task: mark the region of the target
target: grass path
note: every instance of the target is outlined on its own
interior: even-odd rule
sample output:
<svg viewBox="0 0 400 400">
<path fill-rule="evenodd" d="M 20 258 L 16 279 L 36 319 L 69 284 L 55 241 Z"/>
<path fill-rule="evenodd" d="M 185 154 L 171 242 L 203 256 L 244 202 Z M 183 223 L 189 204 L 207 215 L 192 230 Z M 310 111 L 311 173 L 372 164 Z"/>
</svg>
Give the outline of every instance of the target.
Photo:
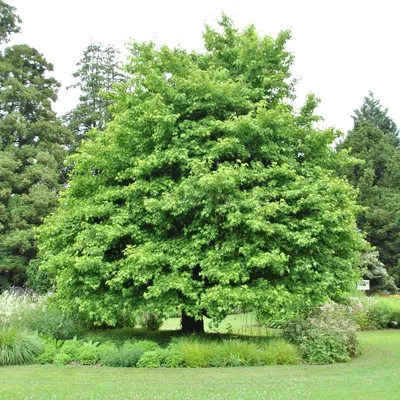
<svg viewBox="0 0 400 400">
<path fill-rule="evenodd" d="M 129 369 L 100 367 L 38 366 L 0 367 L 0 399 L 132 399 L 228 399 L 232 400 L 245 399 L 274 399 L 363 400 L 400 400 L 400 331 L 361 332 L 360 337 L 364 352 L 361 357 L 349 363 L 324 366 L 283 366 L 215 369 Z"/>
</svg>

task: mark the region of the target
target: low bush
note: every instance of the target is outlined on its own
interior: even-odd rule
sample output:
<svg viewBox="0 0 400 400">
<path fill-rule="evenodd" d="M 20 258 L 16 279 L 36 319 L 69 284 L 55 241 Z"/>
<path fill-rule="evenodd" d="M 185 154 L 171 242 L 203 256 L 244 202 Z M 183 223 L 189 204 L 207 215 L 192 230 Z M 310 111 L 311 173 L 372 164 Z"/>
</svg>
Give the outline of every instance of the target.
<svg viewBox="0 0 400 400">
<path fill-rule="evenodd" d="M 299 346 L 302 359 L 306 362 L 314 364 L 325 364 L 348 361 L 351 357 L 355 357 L 359 352 L 359 348 L 356 335 L 356 332 L 359 327 L 355 321 L 351 307 L 329 302 L 321 307 L 317 308 L 309 318 L 305 319 L 295 319 L 287 322 L 284 327 L 283 337 L 290 342 Z"/>
<path fill-rule="evenodd" d="M 143 329 L 149 330 L 151 331 L 155 331 L 160 329 L 163 323 L 163 319 L 157 315 L 155 314 L 150 313 L 146 313 L 144 314 L 139 316 L 139 326 Z"/>
<path fill-rule="evenodd" d="M 140 359 L 145 352 L 154 351 L 158 350 L 159 346 L 155 342 L 144 340 L 146 341 L 139 341 L 135 342 L 129 341 L 125 342 L 121 347 L 119 347 L 113 343 L 106 343 L 100 346 L 99 350 L 100 362 L 104 365 L 114 367 L 135 367 L 138 363 Z"/>
<path fill-rule="evenodd" d="M 70 355 L 61 352 L 56 354 L 53 359 L 53 363 L 56 365 L 66 365 L 72 361 L 73 361 Z"/>
<path fill-rule="evenodd" d="M 379 297 L 360 296 L 349 298 L 349 306 L 353 312 L 355 320 L 360 326 L 361 330 L 385 329 L 388 328 L 400 328 L 400 298 L 395 296 Z"/>
<path fill-rule="evenodd" d="M 45 344 L 43 350 L 40 355 L 36 357 L 35 362 L 37 364 L 50 364 L 54 362 L 54 358 L 58 352 L 57 344 L 56 344 L 55 340 L 48 340 Z"/>
<path fill-rule="evenodd" d="M 142 368 L 155 368 L 160 367 L 164 363 L 168 350 L 162 349 L 157 349 L 159 350 L 148 351 L 143 354 L 137 364 L 137 367 Z"/>
<path fill-rule="evenodd" d="M 84 331 L 86 327 L 82 319 L 78 316 L 65 313 L 54 303 L 52 297 L 42 297 L 39 301 L 36 307 L 30 310 L 24 310 L 18 314 L 18 318 L 19 324 L 30 330 L 36 330 L 40 333 L 46 335 L 50 335 L 57 340 L 63 340 L 70 339 Z M 14 323 L 18 323 L 17 322 L 14 318 Z"/>
<path fill-rule="evenodd" d="M 18 365 L 34 363 L 36 357 L 39 355 L 43 348 L 43 343 L 36 333 L 32 333 L 21 331 L 14 327 L 2 327 L 0 330 L 0 366 L 9 365 Z"/>
<path fill-rule="evenodd" d="M 82 343 L 75 337 L 74 339 L 66 340 L 62 345 L 60 348 L 60 352 L 69 356 L 71 361 L 73 360 L 76 361 L 78 360 L 81 349 Z"/>
</svg>

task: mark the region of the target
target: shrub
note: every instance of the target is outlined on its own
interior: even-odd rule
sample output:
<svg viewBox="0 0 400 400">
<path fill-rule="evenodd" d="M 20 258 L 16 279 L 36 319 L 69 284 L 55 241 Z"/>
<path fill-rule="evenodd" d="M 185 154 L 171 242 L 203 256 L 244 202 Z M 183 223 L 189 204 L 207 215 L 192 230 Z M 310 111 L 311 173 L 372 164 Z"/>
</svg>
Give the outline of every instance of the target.
<svg viewBox="0 0 400 400">
<path fill-rule="evenodd" d="M 50 335 L 57 340 L 61 340 L 70 339 L 81 332 L 85 329 L 84 323 L 79 316 L 74 316 L 63 312 L 53 301 L 52 297 L 42 297 L 37 307 L 29 311 L 25 310 L 20 314 L 20 320 L 27 329 L 36 330 L 40 333 L 46 335 Z"/>
<path fill-rule="evenodd" d="M 164 357 L 162 366 L 176 368 L 181 367 L 185 364 L 180 354 L 177 352 L 172 348 L 168 348 L 164 353 Z"/>
<path fill-rule="evenodd" d="M 51 296 L 39 296 L 30 290 L 22 289 L 11 289 L 4 292 L 0 295 L 0 324 L 19 328 L 20 330 L 37 331 L 42 334 L 51 336 L 58 340 L 67 339 L 71 338 L 84 329 L 83 322 L 76 316 L 68 315 L 64 313 L 55 305 Z"/>
<path fill-rule="evenodd" d="M 77 359 L 78 362 L 83 365 L 92 365 L 96 364 L 99 360 L 99 349 L 96 347 L 82 346 L 80 349 Z"/>
<path fill-rule="evenodd" d="M 74 339 L 66 340 L 63 344 L 60 349 L 60 352 L 68 355 L 69 356 L 71 361 L 74 360 L 78 360 L 80 352 L 81 343 L 78 341 L 76 337 Z"/>
<path fill-rule="evenodd" d="M 344 362 L 357 355 L 359 351 L 356 332 L 359 327 L 355 321 L 351 308 L 346 306 L 337 304 L 332 302 L 328 302 L 321 307 L 317 308 L 310 318 L 303 320 L 296 320 L 288 321 L 284 328 L 283 337 L 290 342 L 299 346 L 302 357 L 304 361 L 317 364 L 325 364 L 337 362 Z"/>
<path fill-rule="evenodd" d="M 61 352 L 55 355 L 53 360 L 54 364 L 59 365 L 65 365 L 71 362 L 72 360 L 71 356 L 65 353 Z"/>
<path fill-rule="evenodd" d="M 54 362 L 54 358 L 58 352 L 58 350 L 56 344 L 53 340 L 52 340 L 45 342 L 44 348 L 42 352 L 39 356 L 36 357 L 35 362 L 37 364 L 50 364 Z"/>
<path fill-rule="evenodd" d="M 146 368 L 155 368 L 160 367 L 163 363 L 165 359 L 165 353 L 169 350 L 159 349 L 158 350 L 148 351 L 143 354 L 137 364 L 137 367 Z"/>
<path fill-rule="evenodd" d="M 142 356 L 146 352 L 159 350 L 157 343 L 150 341 L 145 340 L 136 342 L 126 341 L 119 349 L 114 343 L 108 343 L 101 345 L 99 349 L 100 361 L 103 365 L 114 367 L 135 367 Z"/>
<path fill-rule="evenodd" d="M 400 328 L 400 301 L 396 296 L 380 297 L 375 297 L 360 296 L 356 297 L 349 298 L 350 306 L 353 311 L 355 319 L 360 326 L 362 330 L 393 328 Z"/>
<path fill-rule="evenodd" d="M 150 331 L 155 331 L 160 329 L 163 323 L 163 319 L 155 314 L 150 313 L 146 313 L 141 316 L 139 322 L 139 326 L 143 329 L 152 330 Z"/>
<path fill-rule="evenodd" d="M 347 351 L 346 340 L 340 333 L 319 329 L 312 329 L 307 337 L 300 345 L 300 351 L 305 361 L 312 364 L 328 364 L 338 362 L 347 362 L 350 358 L 349 352 Z"/>
<path fill-rule="evenodd" d="M 298 362 L 299 357 L 295 347 L 281 339 L 277 339 L 266 342 L 249 341 L 237 339 L 224 340 L 219 342 L 206 340 L 195 337 L 186 337 L 175 340 L 168 350 L 174 352 L 181 359 L 180 364 L 189 367 L 225 367 L 248 366 L 282 364 L 294 364 Z"/>
<path fill-rule="evenodd" d="M 34 333 L 25 332 L 13 327 L 2 327 L 0 330 L 0 365 L 14 365 L 29 364 L 34 362 L 36 356 L 38 356 L 42 350 L 43 344 L 40 338 Z"/>
</svg>

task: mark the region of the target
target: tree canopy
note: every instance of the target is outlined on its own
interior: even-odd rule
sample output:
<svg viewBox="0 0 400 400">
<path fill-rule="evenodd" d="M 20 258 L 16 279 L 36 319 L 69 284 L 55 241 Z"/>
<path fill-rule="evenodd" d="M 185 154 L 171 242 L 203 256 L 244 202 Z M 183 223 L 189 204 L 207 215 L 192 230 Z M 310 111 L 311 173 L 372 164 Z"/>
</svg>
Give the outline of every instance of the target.
<svg viewBox="0 0 400 400">
<path fill-rule="evenodd" d="M 348 159 L 345 153 L 334 151 L 331 145 L 336 136 L 335 131 L 314 129 L 316 99 L 311 95 L 298 113 L 287 102 L 295 94 L 290 72 L 293 56 L 284 48 L 291 34 L 282 31 L 276 39 L 258 34 L 253 25 L 239 32 L 225 15 L 219 23 L 220 31 L 207 26 L 204 35 L 206 53 L 198 53 L 164 47 L 158 48 L 152 43 L 133 43 L 126 67 L 130 80 L 119 88 L 113 121 L 108 124 L 105 131 L 85 141 L 70 161 L 73 168 L 68 188 L 62 195 L 59 209 L 46 220 L 40 231 L 40 259 L 43 269 L 53 275 L 57 299 L 65 309 L 83 313 L 95 324 L 115 325 L 123 310 L 140 309 L 166 316 L 182 311 L 184 330 L 201 330 L 204 314 L 218 322 L 235 307 L 256 309 L 263 317 L 279 315 L 318 304 L 329 298 L 337 298 L 353 287 L 360 274 L 357 264 L 362 239 L 355 226 L 355 190 L 335 174 L 335 164 L 347 165 Z"/>
</svg>

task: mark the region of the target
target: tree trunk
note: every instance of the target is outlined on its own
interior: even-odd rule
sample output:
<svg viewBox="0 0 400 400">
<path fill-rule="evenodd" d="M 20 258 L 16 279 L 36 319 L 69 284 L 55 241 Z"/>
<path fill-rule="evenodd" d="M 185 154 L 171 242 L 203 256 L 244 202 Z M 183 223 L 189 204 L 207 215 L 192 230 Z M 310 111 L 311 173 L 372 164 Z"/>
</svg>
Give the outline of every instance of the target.
<svg viewBox="0 0 400 400">
<path fill-rule="evenodd" d="M 204 333 L 204 324 L 203 317 L 201 320 L 197 320 L 193 317 L 189 316 L 183 311 L 182 313 L 181 324 L 181 329 L 183 333 L 195 333 L 200 334 Z"/>
</svg>

